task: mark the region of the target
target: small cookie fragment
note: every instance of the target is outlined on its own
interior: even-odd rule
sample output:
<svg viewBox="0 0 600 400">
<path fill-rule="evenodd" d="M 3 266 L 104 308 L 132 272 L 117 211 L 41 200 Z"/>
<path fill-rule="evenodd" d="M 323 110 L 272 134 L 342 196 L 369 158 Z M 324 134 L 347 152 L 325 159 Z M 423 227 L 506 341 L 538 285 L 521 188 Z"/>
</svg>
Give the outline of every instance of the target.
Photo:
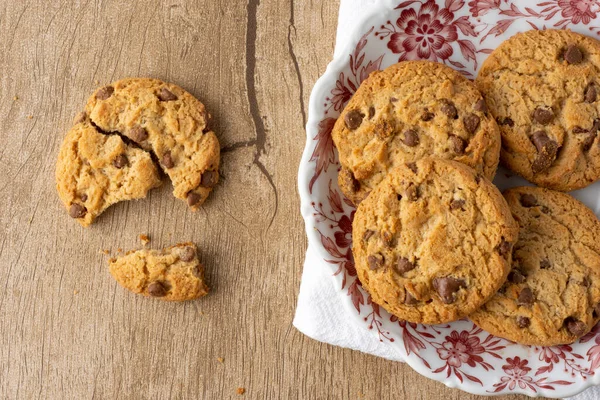
<svg viewBox="0 0 600 400">
<path fill-rule="evenodd" d="M 599 321 L 598 305 L 600 301 L 600 241 L 600 222 L 591 210 L 568 194 L 535 187 L 520 187 L 507 190 L 504 195 L 520 227 L 519 237 L 513 249 L 514 267 L 502 289 L 480 309 L 469 316 L 477 325 L 495 335 L 518 343 L 539 346 L 548 346 L 572 343 L 585 334 Z"/>
<path fill-rule="evenodd" d="M 150 239 L 148 235 L 145 234 L 141 234 L 140 233 L 139 238 L 142 243 L 142 245 L 146 246 L 146 245 L 150 243 Z"/>
<path fill-rule="evenodd" d="M 244 387 L 238 387 L 236 391 L 237 394 L 240 395 L 241 395 L 245 394 L 246 390 Z"/>
<path fill-rule="evenodd" d="M 512 264 L 512 246 L 517 240 L 518 228 L 504 199 L 492 183 L 484 177 L 479 177 L 475 171 L 459 162 L 430 157 L 416 161 L 414 170 L 401 166 L 389 173 L 365 200 L 361 202 L 354 216 L 352 249 L 357 273 L 363 287 L 375 302 L 400 319 L 412 322 L 432 324 L 450 322 L 470 314 L 492 297 L 505 281 Z"/>
<path fill-rule="evenodd" d="M 196 246 L 192 243 L 183 243 L 160 250 L 146 249 L 129 252 L 125 255 L 109 260 L 110 273 L 120 285 L 135 293 L 168 301 L 183 301 L 195 299 L 206 295 L 209 289 L 204 280 L 204 268 L 198 259 Z"/>
</svg>

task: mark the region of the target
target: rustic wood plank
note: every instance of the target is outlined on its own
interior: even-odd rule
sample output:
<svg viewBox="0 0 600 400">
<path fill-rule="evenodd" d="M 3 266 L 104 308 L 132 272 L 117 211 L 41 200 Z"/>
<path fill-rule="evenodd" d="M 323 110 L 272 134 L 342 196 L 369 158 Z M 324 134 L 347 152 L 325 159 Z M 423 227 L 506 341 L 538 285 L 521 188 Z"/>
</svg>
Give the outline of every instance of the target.
<svg viewBox="0 0 600 400">
<path fill-rule="evenodd" d="M 121 1 L 114 0 L 3 2 L 0 6 L 0 255 L 0 318 L 0 398 L 238 398 L 236 387 L 246 387 L 246 399 L 300 398 L 305 399 L 353 398 L 376 399 L 476 399 L 422 377 L 407 366 L 309 340 L 291 326 L 298 291 L 306 242 L 296 186 L 297 167 L 305 141 L 306 109 L 311 88 L 333 55 L 338 1 L 250 0 L 246 2 L 221 0 Z M 151 76 L 180 84 L 207 104 L 223 149 L 223 180 L 201 211 L 194 214 L 171 196 L 169 184 L 151 193 L 146 200 L 112 206 L 90 229 L 83 229 L 67 217 L 54 191 L 54 164 L 58 149 L 71 120 L 96 86 L 127 76 Z M 121 290 L 108 274 L 104 250 L 140 248 L 139 233 L 149 234 L 155 247 L 186 240 L 196 241 L 201 250 L 212 292 L 206 299 L 184 304 L 167 304 L 138 297 Z"/>
</svg>

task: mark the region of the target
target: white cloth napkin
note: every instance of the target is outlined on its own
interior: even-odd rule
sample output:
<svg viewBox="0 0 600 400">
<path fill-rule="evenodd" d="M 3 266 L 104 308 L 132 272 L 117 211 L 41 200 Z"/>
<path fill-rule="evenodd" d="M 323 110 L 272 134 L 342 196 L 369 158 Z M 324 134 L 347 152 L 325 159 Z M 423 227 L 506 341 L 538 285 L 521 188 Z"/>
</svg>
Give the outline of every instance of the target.
<svg viewBox="0 0 600 400">
<path fill-rule="evenodd" d="M 310 246 L 307 250 L 295 317 L 293 324 L 299 331 L 315 340 L 342 347 L 349 348 L 395 361 L 402 361 L 400 354 L 393 347 L 381 342 L 370 332 L 353 322 L 335 290 L 329 269 L 323 267 L 322 262 Z M 365 10 L 382 0 L 341 0 L 340 5 L 335 52 L 335 57 L 342 51 L 357 21 L 363 15 Z M 600 387 L 591 388 L 576 396 L 569 398 L 573 400 L 600 400 Z"/>
</svg>

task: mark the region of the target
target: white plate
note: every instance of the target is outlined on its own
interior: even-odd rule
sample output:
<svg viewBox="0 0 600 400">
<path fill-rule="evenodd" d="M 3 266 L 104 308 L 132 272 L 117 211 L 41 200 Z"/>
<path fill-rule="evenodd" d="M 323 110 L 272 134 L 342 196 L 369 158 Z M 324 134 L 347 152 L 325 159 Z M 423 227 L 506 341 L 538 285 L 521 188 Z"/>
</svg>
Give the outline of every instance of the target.
<svg viewBox="0 0 600 400">
<path fill-rule="evenodd" d="M 425 376 L 472 393 L 485 395 L 494 394 L 522 393 L 531 396 L 566 397 L 580 392 L 589 386 L 600 384 L 600 325 L 575 344 L 568 346 L 544 347 L 523 346 L 492 336 L 466 320 L 435 326 L 419 325 L 399 321 L 370 300 L 357 278 L 351 251 L 351 225 L 354 209 L 340 192 L 337 183 L 339 164 L 330 133 L 336 118 L 356 89 L 371 71 L 384 68 L 400 60 L 424 58 L 444 63 L 473 78 L 486 55 L 503 41 L 518 32 L 531 29 L 566 28 L 598 38 L 600 5 L 596 1 L 538 0 L 533 1 L 497 0 L 464 1 L 460 0 L 396 1 L 386 0 L 366 15 L 356 27 L 346 51 L 331 62 L 325 73 L 317 82 L 311 95 L 307 128 L 307 142 L 299 170 L 299 189 L 309 242 L 323 260 L 322 267 L 330 270 L 340 297 L 357 323 L 374 332 L 381 341 L 395 347 L 410 366 Z M 600 215 L 600 182 L 573 194 Z M 500 170 L 494 182 L 502 189 L 527 183 L 516 177 L 507 178 L 504 170 Z M 436 36 L 435 46 L 416 47 L 424 33 Z"/>
</svg>

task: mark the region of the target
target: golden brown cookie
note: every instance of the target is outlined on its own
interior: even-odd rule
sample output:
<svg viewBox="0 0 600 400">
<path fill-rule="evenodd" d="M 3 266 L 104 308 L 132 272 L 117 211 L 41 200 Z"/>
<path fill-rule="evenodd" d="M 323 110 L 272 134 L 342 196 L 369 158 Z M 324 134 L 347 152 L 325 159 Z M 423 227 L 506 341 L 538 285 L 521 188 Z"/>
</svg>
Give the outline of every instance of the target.
<svg viewBox="0 0 600 400">
<path fill-rule="evenodd" d="M 546 346 L 571 343 L 591 330 L 600 317 L 600 223 L 592 211 L 570 195 L 541 188 L 521 187 L 505 191 L 505 197 L 520 228 L 519 238 L 513 250 L 513 268 L 506 283 L 496 296 L 470 317 L 476 324 L 493 334 L 523 344 Z"/>
<path fill-rule="evenodd" d="M 220 145 L 217 138 L 207 125 L 209 116 L 203 104 L 179 86 L 148 78 L 130 78 L 124 79 L 99 89 L 88 100 L 86 112 L 93 123 L 104 132 L 119 132 L 146 150 L 154 153 L 159 161 L 162 168 L 170 178 L 174 188 L 173 193 L 175 197 L 186 201 L 192 210 L 197 210 L 217 183 L 219 178 Z"/>
<path fill-rule="evenodd" d="M 502 136 L 501 160 L 509 168 L 537 185 L 557 190 L 568 191 L 585 187 L 600 178 L 600 140 L 597 133 L 600 128 L 600 54 L 600 42 L 592 38 L 566 30 L 531 30 L 513 36 L 494 50 L 483 64 L 476 81 L 477 86 L 484 94 L 490 111 L 499 123 Z"/>
<path fill-rule="evenodd" d="M 204 268 L 198 258 L 196 246 L 192 243 L 183 243 L 160 250 L 146 249 L 128 252 L 125 256 L 109 259 L 110 273 L 120 285 L 135 293 L 158 298 L 167 301 L 182 301 L 195 299 L 206 295 L 209 289 L 204 280 Z"/>
<path fill-rule="evenodd" d="M 342 167 L 339 177 L 340 188 L 354 204 L 359 204 L 392 169 L 431 155 L 446 159 L 454 159 L 475 169 L 492 180 L 499 162 L 500 136 L 497 125 L 485 108 L 485 103 L 475 85 L 459 73 L 442 64 L 426 61 L 411 61 L 395 64 L 382 71 L 374 72 L 363 82 L 341 114 L 334 127 L 332 133 Z"/>
<path fill-rule="evenodd" d="M 81 225 L 86 226 L 90 225 L 96 217 L 111 205 L 121 201 L 143 198 L 150 189 L 160 186 L 161 182 L 159 172 L 152 160 L 150 154 L 142 150 L 128 145 L 117 135 L 106 135 L 99 133 L 89 120 L 80 116 L 75 125 L 66 136 L 61 146 L 55 171 L 58 195 L 72 218 L 76 218 Z"/>
<path fill-rule="evenodd" d="M 504 282 L 511 266 L 511 250 L 518 237 L 518 228 L 502 195 L 490 181 L 459 162 L 434 158 L 425 158 L 393 170 L 358 207 L 353 222 L 353 252 L 358 276 L 363 286 L 371 295 L 374 301 L 399 318 L 412 322 L 432 324 L 454 321 L 473 312 L 494 295 Z"/>
</svg>

